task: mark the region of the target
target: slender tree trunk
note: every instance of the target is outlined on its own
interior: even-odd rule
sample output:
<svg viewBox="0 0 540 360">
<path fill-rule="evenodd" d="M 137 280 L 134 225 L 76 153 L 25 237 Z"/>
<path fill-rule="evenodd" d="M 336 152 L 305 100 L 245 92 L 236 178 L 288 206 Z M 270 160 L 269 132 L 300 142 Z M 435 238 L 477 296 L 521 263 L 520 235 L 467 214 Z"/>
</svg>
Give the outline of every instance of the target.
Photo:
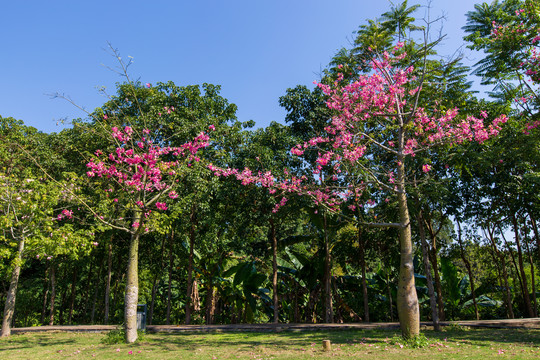
<svg viewBox="0 0 540 360">
<path fill-rule="evenodd" d="M 22 263 L 22 258 L 24 250 L 25 242 L 24 238 L 21 238 L 18 243 L 17 256 L 15 260 L 9 287 L 4 308 L 4 312 L 2 324 L 2 328 L 0 333 L 0 337 L 6 337 L 11 335 L 11 329 L 13 317 L 15 310 L 16 297 L 18 284 Z"/>
<path fill-rule="evenodd" d="M 534 317 L 538 317 L 538 308 L 536 292 L 535 273 L 535 267 L 533 261 L 532 254 L 530 250 L 529 241 L 525 238 L 524 238 L 528 257 L 530 265 L 531 280 L 532 290 L 533 302 L 534 306 L 533 309 Z"/>
<path fill-rule="evenodd" d="M 475 312 L 476 320 L 480 320 L 479 313 L 476 298 L 475 290 L 474 279 L 470 263 L 467 258 L 465 252 L 463 245 L 462 238 L 461 224 L 457 220 L 458 230 L 458 242 L 460 247 L 460 251 L 461 257 L 465 265 L 468 272 L 470 282 L 471 290 L 473 301 Z"/>
<path fill-rule="evenodd" d="M 138 251 L 140 232 L 142 229 L 142 224 L 141 213 L 135 213 L 134 222 L 138 222 L 140 224 L 138 228 L 131 236 L 129 247 L 128 264 L 126 275 L 125 306 L 125 322 L 126 342 L 131 343 L 135 342 L 137 338 L 137 315 L 138 293 Z"/>
<path fill-rule="evenodd" d="M 392 295 L 390 279 L 388 270 L 387 272 L 386 270 L 386 281 L 388 294 L 389 302 L 389 307 L 390 319 L 392 323 L 394 320 L 393 314 L 394 316 L 393 309 L 393 299 Z"/>
<path fill-rule="evenodd" d="M 166 324 L 170 326 L 170 318 L 172 302 L 172 287 L 173 265 L 174 265 L 173 258 L 173 241 L 174 233 L 172 230 L 170 234 L 169 251 L 169 255 L 168 278 L 168 290 L 167 301 Z"/>
<path fill-rule="evenodd" d="M 71 325 L 73 320 L 73 315 L 74 307 L 76 296 L 76 287 L 78 272 L 78 266 L 75 266 L 72 277 L 71 289 L 70 294 L 70 305 L 68 317 L 68 324 Z"/>
<path fill-rule="evenodd" d="M 431 249 L 428 253 L 431 262 L 434 275 L 435 284 L 435 288 L 437 293 L 437 301 L 440 321 L 445 321 L 444 301 L 440 276 L 438 262 L 438 254 L 437 237 L 439 233 L 442 228 L 442 222 L 444 217 L 441 213 L 441 224 L 437 230 L 434 229 L 434 223 L 431 214 L 428 213 L 428 217 L 424 217 L 426 226 L 429 232 L 430 237 L 431 241 Z"/>
<path fill-rule="evenodd" d="M 86 322 L 87 320 L 86 316 L 88 315 L 88 306 L 90 298 L 90 292 L 91 286 L 90 288 L 91 281 L 94 271 L 95 256 L 94 258 L 90 258 L 90 264 L 88 273 L 87 278 L 86 285 L 84 288 L 85 292 L 84 311 L 85 318 Z"/>
<path fill-rule="evenodd" d="M 369 311 L 368 286 L 367 288 L 366 270 L 365 247 L 365 241 L 362 236 L 362 231 L 359 223 L 358 225 L 357 232 L 357 237 L 359 245 L 359 258 L 362 275 L 362 289 L 363 301 L 364 317 L 363 322 L 370 322 Z"/>
<path fill-rule="evenodd" d="M 488 229 L 487 232 L 492 245 L 493 251 L 498 256 L 499 261 L 495 261 L 496 264 L 500 262 L 502 271 L 504 283 L 506 299 L 508 318 L 514 319 L 514 315 L 512 303 L 512 299 L 509 285 L 508 280 L 508 275 L 505 258 L 504 254 L 501 253 L 497 247 L 494 236 L 495 226 L 492 230 Z"/>
<path fill-rule="evenodd" d="M 530 218 L 533 231 L 535 235 L 535 238 L 537 246 L 538 256 L 540 260 L 540 236 L 538 227 L 536 219 L 531 215 L 529 213 L 529 218 Z"/>
<path fill-rule="evenodd" d="M 47 305 L 48 296 L 49 292 L 50 284 L 48 278 L 49 268 L 45 271 L 44 286 L 43 295 L 43 299 L 41 315 L 41 324 L 45 324 L 45 320 Z"/>
<path fill-rule="evenodd" d="M 103 256 L 100 260 L 100 264 L 94 288 L 94 294 L 92 302 L 91 318 L 90 323 L 93 324 L 95 323 L 95 316 L 97 303 L 99 288 L 100 290 L 100 282 L 102 274 L 103 268 L 103 262 L 104 258 Z"/>
<path fill-rule="evenodd" d="M 400 267 L 398 283 L 397 302 L 397 307 L 402 335 L 406 339 L 415 337 L 419 335 L 420 331 L 419 305 L 415 285 L 413 255 L 413 247 L 411 235 L 410 219 L 405 188 L 405 179 L 404 156 L 401 152 L 398 156 L 397 169 L 397 193 L 400 225 L 399 230 L 400 252 Z M 399 141 L 399 149 L 403 149 L 404 145 L 404 137 L 403 130 L 400 128 Z"/>
<path fill-rule="evenodd" d="M 216 309 L 216 295 L 215 288 L 212 281 L 208 281 L 206 285 L 206 294 L 207 292 L 206 301 L 206 306 L 205 304 L 206 312 L 206 324 L 209 325 L 213 324 L 214 322 L 215 313 Z"/>
<path fill-rule="evenodd" d="M 432 315 L 433 326 L 435 331 L 441 331 L 436 300 L 435 291 L 433 285 L 433 280 L 431 274 L 431 268 L 429 260 L 428 250 L 428 246 L 425 235 L 423 214 L 418 200 L 416 200 L 419 209 L 417 215 L 417 221 L 420 239 L 421 243 L 422 255 L 426 277 L 426 281 L 428 289 L 428 293 L 430 302 L 430 306 Z"/>
<path fill-rule="evenodd" d="M 113 245 L 112 247 L 113 237 L 112 233 L 108 244 L 107 265 L 107 272 L 106 283 L 104 303 L 104 325 L 109 323 L 110 299 L 111 286 L 112 274 L 112 259 L 113 253 L 112 254 Z"/>
<path fill-rule="evenodd" d="M 278 284 L 277 277 L 278 273 L 277 262 L 277 240 L 274 222 L 272 218 L 269 219 L 270 227 L 270 238 L 272 246 L 272 278 L 273 294 L 273 298 L 274 314 L 273 323 L 279 323 L 279 312 L 278 289 Z"/>
<path fill-rule="evenodd" d="M 440 274 L 438 268 L 438 255 L 436 241 L 436 237 L 432 237 L 432 246 L 431 251 L 429 255 L 431 261 L 434 274 L 435 287 L 437 294 L 437 301 L 440 321 L 445 321 L 444 301 L 443 298 L 441 281 Z"/>
<path fill-rule="evenodd" d="M 56 287 L 55 268 L 55 264 L 51 262 L 50 270 L 51 292 L 50 305 L 49 322 L 49 326 L 52 326 L 54 323 L 55 309 Z"/>
<path fill-rule="evenodd" d="M 299 323 L 300 321 L 300 316 L 298 298 L 298 284 L 295 280 L 294 283 L 294 321 L 295 323 Z"/>
<path fill-rule="evenodd" d="M 186 324 L 190 324 L 191 320 L 192 300 L 193 284 L 193 264 L 194 250 L 195 234 L 196 218 L 196 214 L 195 205 L 193 205 L 190 217 L 191 226 L 190 227 L 190 237 L 189 235 L 190 247 L 188 261 L 188 270 L 186 307 L 185 311 L 186 315 L 185 322 Z"/>
<path fill-rule="evenodd" d="M 516 217 L 512 214 L 512 219 L 513 225 L 516 244 L 518 252 L 518 256 L 519 268 L 523 284 L 523 294 L 525 303 L 529 317 L 534 317 L 534 311 L 533 311 L 530 299 L 528 287 L 528 283 L 524 268 L 523 260 L 523 256 L 520 242 L 519 229 Z"/>
<path fill-rule="evenodd" d="M 158 282 L 158 278 L 161 274 L 161 272 L 159 271 L 155 271 L 152 288 L 152 295 L 151 300 L 148 317 L 148 324 L 152 326 L 154 311 L 155 301 Z M 164 265 L 164 246 L 166 239 L 165 235 L 162 238 L 160 254 L 160 269 L 163 269 Z M 171 227 L 171 231 L 175 231 L 173 227 Z"/>
<path fill-rule="evenodd" d="M 524 293 L 523 282 L 522 282 L 518 266 L 512 249 L 509 244 L 504 235 L 504 233 L 502 233 L 502 229 L 500 229 L 501 231 L 501 235 L 507 248 L 509 254 L 515 269 L 515 276 L 517 277 L 520 287 L 522 294 Z"/>
<path fill-rule="evenodd" d="M 67 294 L 68 289 L 69 288 L 65 287 L 62 292 L 59 309 L 59 316 L 58 321 L 59 325 L 63 325 L 64 323 L 64 310 L 65 306 L 64 306 Z M 67 272 L 67 268 L 64 273 L 64 277 L 65 276 Z"/>
<path fill-rule="evenodd" d="M 325 323 L 334 323 L 334 315 L 332 297 L 331 280 L 332 282 L 331 267 L 331 261 L 330 246 L 329 242 L 328 233 L 327 216 L 325 211 L 323 216 L 324 220 L 324 247 L 325 251 L 324 276 L 325 302 Z"/>
</svg>

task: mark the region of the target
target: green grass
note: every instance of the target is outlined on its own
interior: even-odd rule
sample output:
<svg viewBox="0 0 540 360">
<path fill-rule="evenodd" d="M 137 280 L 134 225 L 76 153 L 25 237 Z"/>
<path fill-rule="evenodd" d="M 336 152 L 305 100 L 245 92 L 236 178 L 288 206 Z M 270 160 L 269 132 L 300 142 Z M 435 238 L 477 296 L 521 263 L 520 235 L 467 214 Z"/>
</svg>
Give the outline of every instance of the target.
<svg viewBox="0 0 540 360">
<path fill-rule="evenodd" d="M 170 333 L 146 334 L 143 341 L 130 345 L 122 344 L 108 345 L 101 343 L 107 334 L 91 333 L 31 333 L 11 336 L 0 340 L 0 360 L 21 359 L 171 359 L 309 359 L 314 358 L 359 359 L 480 359 L 484 360 L 494 358 L 529 359 L 540 358 L 540 330 L 482 329 L 462 331 L 458 329 L 437 333 L 430 331 L 423 332 L 428 341 L 422 341 L 424 347 L 416 348 L 414 343 L 400 342 L 397 332 L 384 330 L 355 331 L 347 330 L 309 332 L 249 333 L 234 332 L 222 333 Z M 322 342 L 325 338 L 332 341 L 332 352 L 322 352 Z"/>
</svg>

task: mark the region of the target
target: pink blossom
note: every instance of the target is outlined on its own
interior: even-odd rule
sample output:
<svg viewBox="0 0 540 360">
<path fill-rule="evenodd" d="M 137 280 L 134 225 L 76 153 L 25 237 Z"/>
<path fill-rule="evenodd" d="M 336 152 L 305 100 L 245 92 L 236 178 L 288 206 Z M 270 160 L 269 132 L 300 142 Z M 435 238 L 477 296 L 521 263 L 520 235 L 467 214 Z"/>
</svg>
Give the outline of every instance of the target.
<svg viewBox="0 0 540 360">
<path fill-rule="evenodd" d="M 160 210 L 164 210 L 163 211 L 167 210 L 167 205 L 164 203 L 160 202 L 156 202 L 156 208 Z"/>
<path fill-rule="evenodd" d="M 215 131 L 215 126 L 213 125 L 209 125 L 209 130 L 214 131 Z"/>
<path fill-rule="evenodd" d="M 422 167 L 422 171 L 425 173 L 427 173 L 431 170 L 431 166 L 428 164 L 424 164 Z"/>
</svg>

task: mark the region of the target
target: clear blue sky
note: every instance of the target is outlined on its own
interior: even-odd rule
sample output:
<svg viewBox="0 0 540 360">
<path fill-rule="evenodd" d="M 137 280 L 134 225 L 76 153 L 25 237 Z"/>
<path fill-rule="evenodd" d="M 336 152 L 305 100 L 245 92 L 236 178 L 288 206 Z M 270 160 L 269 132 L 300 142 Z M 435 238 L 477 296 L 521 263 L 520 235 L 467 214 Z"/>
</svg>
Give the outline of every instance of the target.
<svg viewBox="0 0 540 360">
<path fill-rule="evenodd" d="M 1 56 L 0 116 L 21 119 L 27 124 L 47 132 L 60 131 L 63 126 L 55 126 L 58 119 L 84 117 L 84 113 L 61 99 L 52 99 L 45 94 L 62 93 L 90 111 L 107 101 L 97 92 L 97 87 L 105 86 L 109 92 L 114 93 L 115 85 L 121 78 L 101 65 L 115 66 L 115 59 L 105 51 L 109 41 L 124 57 L 131 56 L 135 59 L 130 69 L 133 78 L 152 83 L 172 80 L 178 85 L 212 83 L 222 85 L 222 95 L 238 106 L 238 117 L 240 121 L 254 120 L 258 126 L 266 126 L 272 121 L 283 122 L 285 111 L 278 106 L 278 100 L 288 88 L 299 84 L 310 85 L 338 49 L 349 46 L 355 30 L 368 19 L 373 19 L 389 9 L 390 3 L 386 0 L 228 0 L 182 0 L 126 1 L 26 0 L 22 1 L 3 1 L 0 42 Z M 446 13 L 443 33 L 449 34 L 443 51 L 449 55 L 462 44 L 460 28 L 465 24 L 465 12 L 473 9 L 474 0 L 432 0 L 432 17 Z M 426 13 L 424 8 L 416 13 L 420 19 Z"/>
</svg>

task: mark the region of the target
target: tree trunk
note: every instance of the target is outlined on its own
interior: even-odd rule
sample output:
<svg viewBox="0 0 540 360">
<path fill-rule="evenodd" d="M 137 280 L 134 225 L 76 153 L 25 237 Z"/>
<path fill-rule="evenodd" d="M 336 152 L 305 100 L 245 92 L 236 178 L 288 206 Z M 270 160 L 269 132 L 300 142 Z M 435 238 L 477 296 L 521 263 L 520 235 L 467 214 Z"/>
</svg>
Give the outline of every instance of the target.
<svg viewBox="0 0 540 360">
<path fill-rule="evenodd" d="M 400 268 L 399 273 L 397 297 L 397 307 L 402 335 L 405 339 L 417 337 L 420 332 L 419 305 L 415 285 L 413 255 L 413 248 L 411 236 L 410 218 L 408 209 L 407 198 L 405 190 L 405 179 L 404 156 L 401 152 L 398 156 L 397 169 L 397 193 L 399 212 Z M 400 130 L 399 139 L 399 148 L 403 150 L 404 144 L 404 137 L 403 130 Z"/>
<path fill-rule="evenodd" d="M 154 312 L 155 301 L 158 282 L 158 278 L 161 274 L 161 272 L 159 271 L 155 271 L 152 288 L 152 294 L 148 317 L 148 325 L 152 325 Z M 158 269 L 163 269 L 164 265 L 164 246 L 166 239 L 165 235 L 163 236 L 161 244 L 160 257 L 160 268 Z M 171 231 L 173 231 L 173 228 L 171 228 Z"/>
<path fill-rule="evenodd" d="M 190 237 L 189 235 L 190 247 L 188 261 L 188 273 L 187 286 L 186 307 L 185 311 L 186 315 L 185 320 L 185 324 L 189 325 L 191 321 L 191 315 L 192 305 L 191 301 L 193 288 L 193 264 L 194 250 L 195 234 L 196 218 L 196 214 L 195 205 L 192 205 L 192 209 L 190 217 L 191 226 L 190 227 Z"/>
<path fill-rule="evenodd" d="M 68 289 L 65 287 L 62 292 L 59 309 L 59 316 L 58 321 L 59 325 L 63 325 L 64 323 L 64 306 L 67 294 Z M 64 278 L 66 274 L 67 276 L 67 267 L 64 272 Z"/>
<path fill-rule="evenodd" d="M 52 326 L 54 323 L 55 308 L 56 288 L 55 270 L 55 266 L 54 263 L 51 263 L 50 270 L 51 292 L 50 305 L 49 322 L 49 326 Z"/>
<path fill-rule="evenodd" d="M 103 269 L 103 263 L 104 257 L 102 256 L 100 260 L 100 264 L 94 288 L 94 294 L 92 302 L 92 306 L 91 317 L 90 323 L 93 324 L 95 323 L 95 317 L 97 302 L 99 289 L 100 287 L 100 282 Z"/>
<path fill-rule="evenodd" d="M 429 252 L 425 234 L 424 224 L 423 213 L 420 207 L 419 201 L 417 200 L 417 204 L 419 209 L 417 215 L 417 220 L 419 235 L 421 243 L 422 255 L 426 277 L 426 281 L 427 285 L 433 324 L 435 331 L 441 331 L 439 319 L 436 299 L 435 292 L 433 285 L 433 280 L 431 274 L 431 269 L 428 252 Z"/>
<path fill-rule="evenodd" d="M 107 272 L 106 283 L 104 303 L 104 325 L 109 323 L 110 299 L 111 284 L 112 276 L 112 249 L 113 235 L 111 235 L 108 246 L 107 265 Z"/>
<path fill-rule="evenodd" d="M 174 232 L 172 229 L 170 234 L 169 251 L 169 255 L 168 278 L 168 286 L 167 301 L 166 324 L 170 326 L 170 318 L 172 302 L 172 286 L 173 264 L 174 266 L 173 257 L 173 242 Z"/>
<path fill-rule="evenodd" d="M 19 240 L 17 252 L 17 256 L 14 262 L 14 268 L 12 272 L 9 289 L 7 294 L 4 308 L 4 312 L 2 324 L 2 328 L 0 333 L 0 337 L 5 337 L 10 336 L 13 317 L 15 309 L 16 297 L 18 284 L 22 263 L 22 257 L 24 249 L 25 243 L 24 237 L 23 239 Z"/>
<path fill-rule="evenodd" d="M 274 315 L 273 322 L 277 324 L 279 321 L 279 313 L 278 290 L 278 284 L 277 277 L 278 273 L 277 262 L 277 240 L 275 228 L 273 219 L 271 218 L 269 219 L 270 227 L 270 238 L 272 246 L 272 276 L 273 298 L 273 304 L 274 308 L 273 315 Z"/>
<path fill-rule="evenodd" d="M 523 294 L 525 303 L 529 317 L 534 317 L 534 311 L 533 311 L 530 299 L 528 287 L 528 283 L 524 268 L 523 260 L 523 256 L 520 241 L 519 230 L 517 220 L 515 216 L 516 215 L 512 215 L 512 219 L 513 225 L 516 244 L 518 252 L 518 256 L 519 268 L 523 284 Z"/>
<path fill-rule="evenodd" d="M 458 230 L 458 242 L 459 244 L 461 257 L 465 265 L 468 272 L 470 282 L 471 290 L 475 312 L 476 320 L 480 320 L 479 313 L 476 298 L 474 280 L 472 271 L 470 263 L 466 257 L 465 252 L 462 241 L 462 237 L 461 224 L 457 220 Z"/>
<path fill-rule="evenodd" d="M 71 325 L 73 320 L 73 312 L 75 303 L 76 295 L 76 287 L 78 271 L 78 267 L 76 265 L 73 272 L 72 280 L 70 298 L 70 305 L 68 317 L 68 324 Z"/>
<path fill-rule="evenodd" d="M 429 257 L 431 261 L 434 274 L 435 287 L 437 294 L 437 300 L 439 316 L 440 321 L 445 321 L 444 302 L 442 292 L 442 288 L 439 270 L 438 269 L 438 254 L 436 242 L 436 237 L 432 237 L 432 245 L 430 255 Z"/>
<path fill-rule="evenodd" d="M 531 281 L 532 288 L 533 302 L 534 305 L 533 308 L 534 317 L 538 317 L 538 313 L 537 308 L 538 307 L 537 300 L 536 292 L 535 275 L 535 267 L 533 261 L 532 254 L 530 250 L 529 241 L 525 238 L 524 237 L 528 257 L 530 265 Z"/>
<path fill-rule="evenodd" d="M 501 253 L 497 247 L 494 236 L 495 227 L 491 231 L 488 227 L 487 231 L 489 238 L 491 242 L 494 253 L 498 256 L 499 261 L 495 261 L 496 264 L 499 263 L 501 264 L 502 271 L 504 283 L 506 298 L 507 311 L 509 319 L 514 319 L 514 314 L 513 310 L 511 294 L 509 285 L 508 280 L 508 275 L 505 258 L 504 254 Z"/>
<path fill-rule="evenodd" d="M 90 298 L 90 291 L 91 287 L 90 286 L 92 277 L 94 272 L 95 258 L 90 257 L 90 264 L 88 273 L 87 277 L 86 286 L 84 287 L 85 293 L 84 310 L 85 320 L 87 321 L 86 317 L 88 313 L 88 306 Z"/>
<path fill-rule="evenodd" d="M 324 246 L 325 252 L 324 275 L 325 303 L 325 323 L 334 323 L 333 314 L 332 292 L 331 285 L 332 276 L 331 273 L 331 261 L 330 246 L 329 242 L 328 233 L 327 216 L 325 211 L 323 216 L 324 222 Z"/>
<path fill-rule="evenodd" d="M 136 231 L 132 233 L 129 246 L 128 263 L 126 278 L 125 303 L 125 323 L 126 343 L 132 343 L 137 340 L 137 315 L 138 293 L 138 251 L 140 232 L 142 229 L 142 223 L 141 214 L 137 212 L 134 218 L 134 222 L 138 222 L 139 226 Z"/>
<path fill-rule="evenodd" d="M 370 322 L 369 311 L 368 286 L 367 288 L 366 270 L 365 249 L 365 242 L 362 236 L 362 231 L 359 223 L 358 225 L 357 232 L 357 237 L 359 245 L 359 258 L 362 275 L 362 285 L 363 305 L 364 315 L 363 322 Z"/>
<path fill-rule="evenodd" d="M 45 320 L 47 305 L 50 283 L 49 284 L 48 276 L 49 268 L 45 271 L 44 286 L 43 295 L 43 299 L 41 315 L 41 324 L 43 325 L 45 324 Z"/>
<path fill-rule="evenodd" d="M 205 304 L 206 312 L 206 325 L 210 325 L 214 323 L 215 312 L 216 308 L 216 294 L 214 286 L 212 281 L 208 281 L 206 284 L 206 294 L 207 292 L 206 299 L 206 306 Z"/>
<path fill-rule="evenodd" d="M 386 281 L 388 294 L 389 302 L 389 307 L 390 319 L 392 323 L 394 321 L 393 312 L 393 300 L 391 288 L 391 285 L 388 271 L 386 271 Z"/>
<path fill-rule="evenodd" d="M 300 321 L 299 303 L 298 300 L 298 284 L 295 280 L 294 282 L 294 316 L 293 314 L 294 323 L 299 323 Z"/>
<path fill-rule="evenodd" d="M 529 213 L 529 218 L 530 218 L 533 231 L 535 235 L 535 240 L 536 240 L 538 255 L 540 259 L 540 236 L 536 219 L 531 215 Z"/>
</svg>

